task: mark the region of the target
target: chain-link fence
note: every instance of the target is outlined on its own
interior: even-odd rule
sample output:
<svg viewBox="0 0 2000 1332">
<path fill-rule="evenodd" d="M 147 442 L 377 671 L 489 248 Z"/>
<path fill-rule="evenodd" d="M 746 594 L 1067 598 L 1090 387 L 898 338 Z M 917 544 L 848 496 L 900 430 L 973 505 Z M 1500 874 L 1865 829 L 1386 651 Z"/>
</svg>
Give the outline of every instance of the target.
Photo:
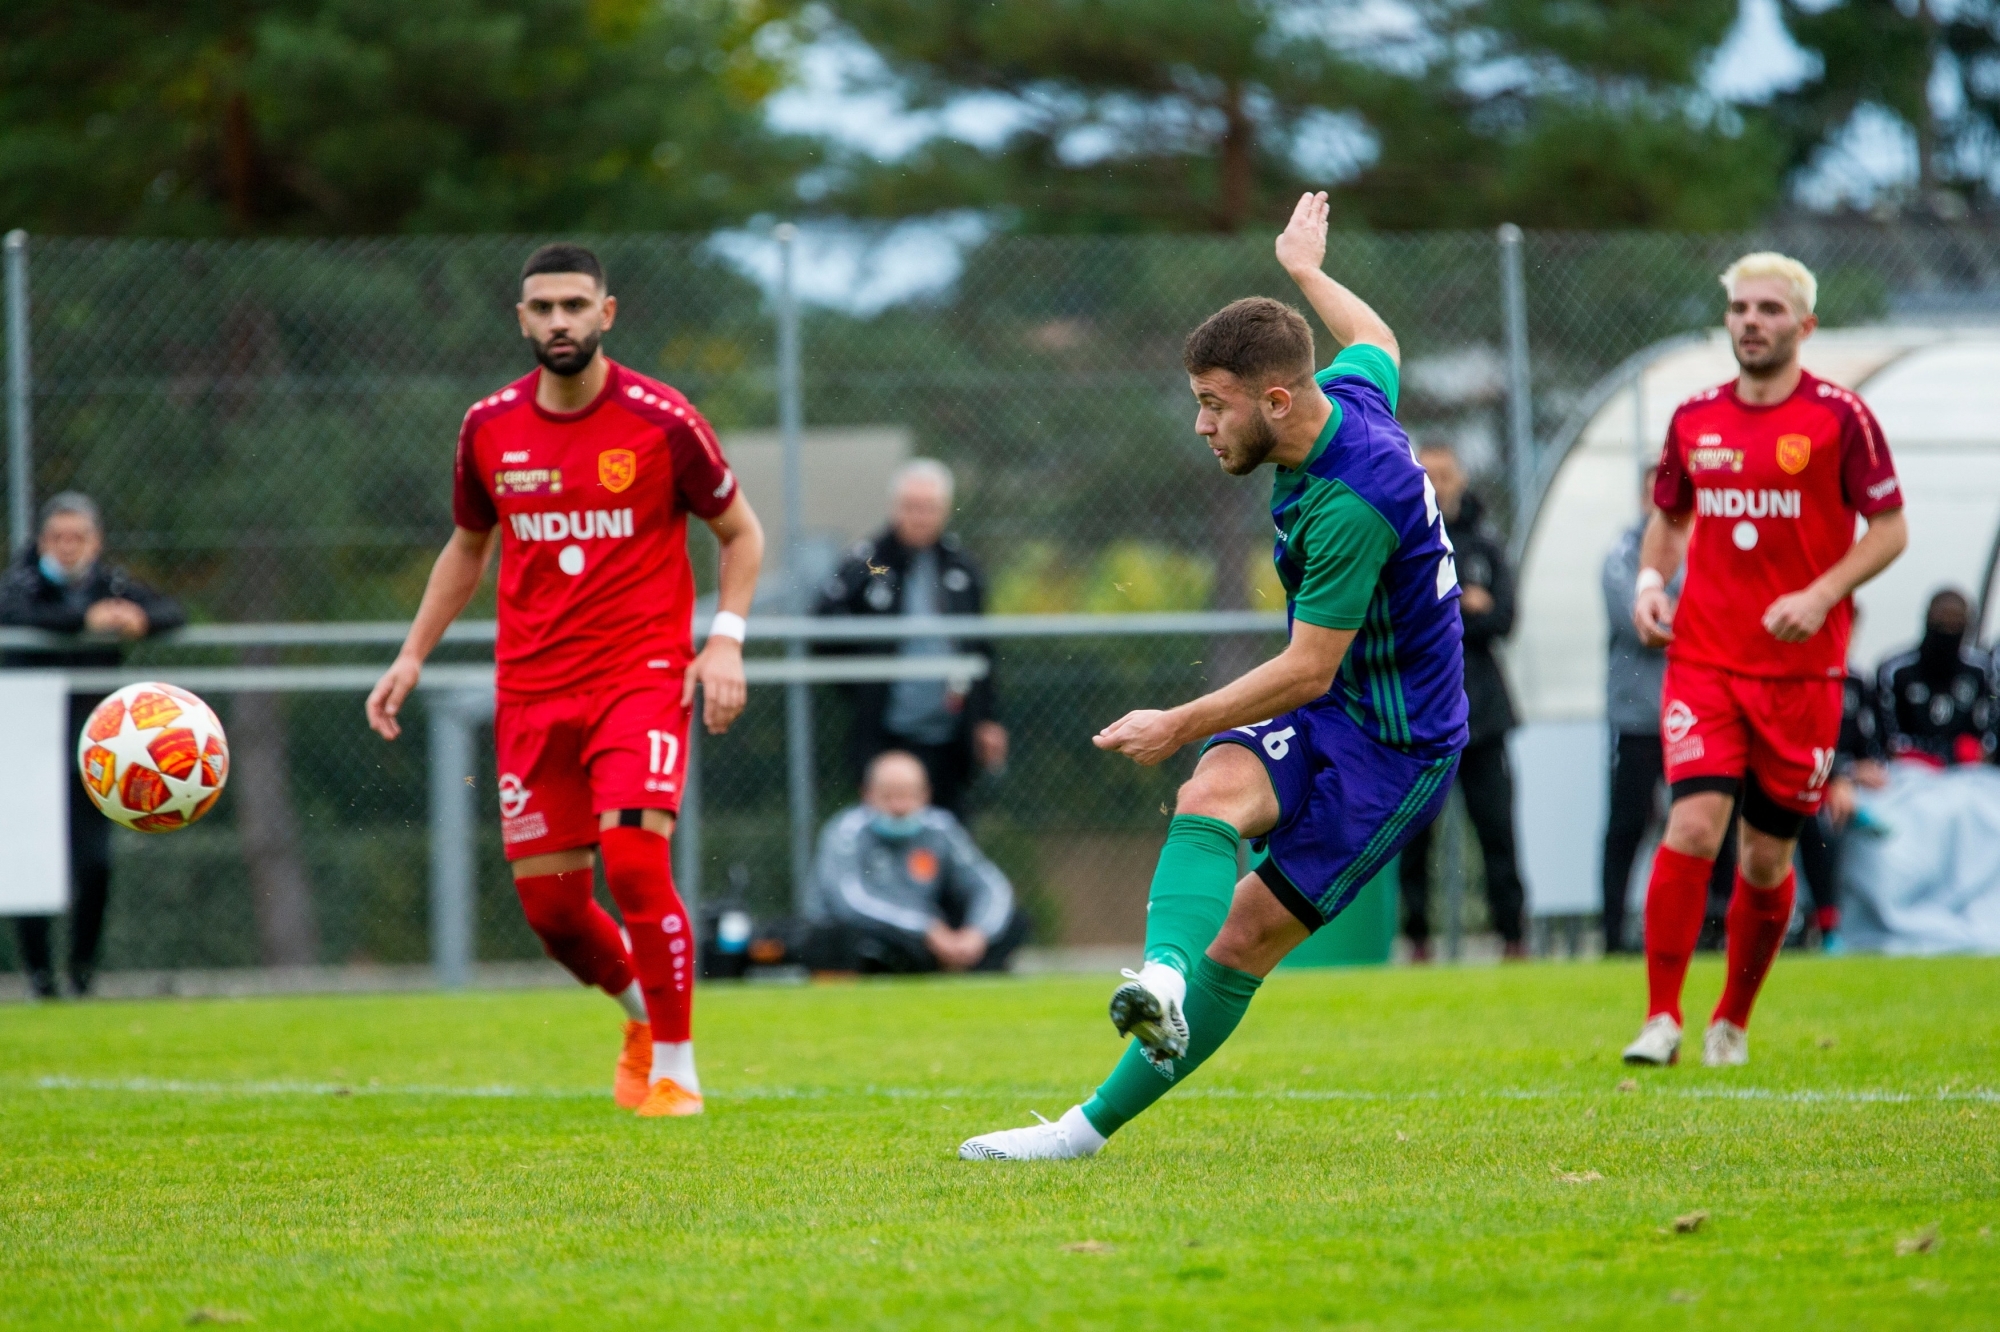
<svg viewBox="0 0 2000 1332">
<path fill-rule="evenodd" d="M 450 521 L 447 483 L 464 406 L 529 366 L 510 313 L 530 237 L 328 242 L 30 241 L 33 497 L 79 488 L 103 503 L 113 558 L 180 597 L 201 621 L 339 621 L 407 618 Z M 803 318 L 803 406 L 807 428 L 880 427 L 959 473 L 957 529 L 988 573 L 993 610 L 1027 612 L 1277 608 L 1262 487 L 1222 477 L 1193 433 L 1179 340 L 1204 314 L 1246 293 L 1296 299 L 1263 239 L 1001 237 L 967 247 L 951 281 L 869 314 L 810 307 Z M 1142 882 L 1178 769 L 1146 771 L 1096 755 L 1086 737 L 1125 708 L 1184 698 L 1269 652 L 1268 638 L 1182 638 L 1009 641 L 996 667 L 1002 712 L 1016 739 L 1009 767 L 975 791 L 978 833 L 1022 887 L 1050 941 L 1127 937 L 1139 927 L 1129 896 L 1104 909 L 1096 884 Z M 1649 343 L 1718 321 L 1718 271 L 1746 248 L 1783 247 L 1819 270 L 1826 323 L 2000 313 L 2000 238 L 1982 230 L 1798 226 L 1755 236 L 1529 234 L 1522 246 L 1534 437 L 1552 439 L 1604 373 Z M 367 734 L 356 695 L 293 695 L 245 716 L 237 700 L 218 699 L 233 727 L 259 729 L 296 821 L 296 857 L 311 885 L 321 960 L 418 960 L 426 955 L 425 751 Z M 1397 328 L 1406 359 L 1402 416 L 1414 437 L 1457 446 L 1505 525 L 1508 378 L 1499 245 L 1490 234 L 1336 235 L 1327 262 Z M 621 304 L 610 353 L 685 390 L 724 433 L 771 429 L 778 406 L 771 294 L 742 256 L 760 242 L 630 235 L 596 241 Z M 228 800 L 206 824 L 171 838 L 120 837 L 107 966 L 246 965 L 262 957 L 244 831 Z M 788 900 L 783 691 L 763 689 L 732 735 L 704 747 L 704 880 L 770 912 Z M 480 879 L 480 957 L 533 956 L 488 827 Z M 838 691 L 816 690 L 817 797 L 823 813 L 853 799 Z M 379 649 L 260 649 L 260 662 L 383 660 Z M 134 659 L 188 663 L 201 655 L 159 646 Z M 468 614 L 491 615 L 490 586 Z"/>
</svg>

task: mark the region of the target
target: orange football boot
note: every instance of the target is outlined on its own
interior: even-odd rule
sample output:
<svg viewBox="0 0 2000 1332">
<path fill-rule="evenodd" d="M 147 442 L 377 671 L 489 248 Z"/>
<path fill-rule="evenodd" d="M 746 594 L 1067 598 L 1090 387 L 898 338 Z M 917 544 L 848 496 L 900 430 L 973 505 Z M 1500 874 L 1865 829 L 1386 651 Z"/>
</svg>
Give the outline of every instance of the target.
<svg viewBox="0 0 2000 1332">
<path fill-rule="evenodd" d="M 653 1056 L 650 1023 L 628 1020 L 624 1025 L 624 1046 L 616 1067 L 614 1086 L 614 1099 L 619 1108 L 636 1109 L 646 1101 Z"/>
<path fill-rule="evenodd" d="M 657 1117 L 701 1115 L 704 1111 L 704 1102 L 701 1096 L 686 1089 L 670 1078 L 662 1078 L 652 1084 L 643 1103 L 636 1110 L 638 1117 Z"/>
</svg>

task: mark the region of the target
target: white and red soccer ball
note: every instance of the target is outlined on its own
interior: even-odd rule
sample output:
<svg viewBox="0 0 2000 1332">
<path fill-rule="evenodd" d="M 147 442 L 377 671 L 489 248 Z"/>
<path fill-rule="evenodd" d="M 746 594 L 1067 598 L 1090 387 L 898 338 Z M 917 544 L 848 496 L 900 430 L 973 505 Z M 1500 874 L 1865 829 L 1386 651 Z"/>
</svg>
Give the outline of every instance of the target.
<svg viewBox="0 0 2000 1332">
<path fill-rule="evenodd" d="M 85 788 L 100 811 L 115 822 L 143 833 L 164 833 L 184 828 L 203 817 L 216 804 L 228 776 L 229 757 L 226 737 L 217 715 L 197 696 L 170 683 L 144 682 L 123 687 L 97 704 L 78 740 L 78 762 Z"/>
</svg>

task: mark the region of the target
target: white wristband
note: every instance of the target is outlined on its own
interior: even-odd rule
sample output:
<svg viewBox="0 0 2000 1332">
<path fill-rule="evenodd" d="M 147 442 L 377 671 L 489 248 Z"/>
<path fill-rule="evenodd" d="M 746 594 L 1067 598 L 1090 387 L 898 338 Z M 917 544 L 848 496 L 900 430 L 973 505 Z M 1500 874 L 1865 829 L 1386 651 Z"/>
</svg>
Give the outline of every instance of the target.
<svg viewBox="0 0 2000 1332">
<path fill-rule="evenodd" d="M 710 637 L 725 637 L 740 643 L 744 642 L 747 634 L 747 624 L 744 616 L 728 611 L 717 611 L 712 619 L 709 633 Z"/>
<path fill-rule="evenodd" d="M 1650 590 L 1665 588 L 1665 580 L 1662 574 L 1656 569 L 1648 567 L 1640 570 L 1636 582 L 1635 595 L 1644 593 Z"/>
</svg>

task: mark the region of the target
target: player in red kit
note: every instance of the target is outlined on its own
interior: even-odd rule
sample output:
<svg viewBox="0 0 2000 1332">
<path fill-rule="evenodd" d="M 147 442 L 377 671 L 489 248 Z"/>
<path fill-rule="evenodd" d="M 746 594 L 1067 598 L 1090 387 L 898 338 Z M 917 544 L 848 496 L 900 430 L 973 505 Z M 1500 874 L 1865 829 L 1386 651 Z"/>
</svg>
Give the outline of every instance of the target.
<svg viewBox="0 0 2000 1332">
<path fill-rule="evenodd" d="M 613 1089 L 618 1103 L 646 1117 L 702 1113 L 690 1028 L 695 959 L 695 933 L 672 880 L 669 841 L 684 781 L 690 711 L 700 686 L 706 729 L 720 734 L 738 717 L 746 697 L 741 641 L 762 557 L 763 533 L 709 426 L 679 392 L 610 361 L 599 346 L 617 311 L 596 257 L 582 247 L 551 244 L 524 265 L 518 317 L 539 369 L 471 406 L 461 429 L 455 470 L 454 533 L 438 558 L 403 649 L 367 699 L 369 725 L 390 741 L 400 733 L 397 714 L 446 628 L 471 600 L 496 544 L 500 552 L 495 730 L 503 840 L 526 916 L 552 958 L 622 1003 L 628 1019 Z M 693 577 L 685 543 L 688 514 L 705 521 L 720 542 L 719 607 L 702 653 L 692 652 Z M 593 855 L 599 857 L 629 938 L 593 898 Z"/>
<path fill-rule="evenodd" d="M 1798 347 L 1815 329 L 1816 279 L 1803 265 L 1780 254 L 1747 255 L 1723 274 L 1727 327 L 1740 371 L 1735 381 L 1695 395 L 1672 418 L 1655 485 L 1656 510 L 1643 536 L 1633 618 L 1643 640 L 1669 651 L 1660 721 L 1672 813 L 1651 873 L 1644 919 L 1650 999 L 1647 1022 L 1623 1056 L 1628 1064 L 1676 1063 L 1682 1034 L 1681 990 L 1702 923 L 1707 882 L 1739 789 L 1742 797 L 1738 868 L 1728 913 L 1726 986 L 1704 1037 L 1703 1062 L 1714 1067 L 1747 1063 L 1750 1009 L 1788 928 L 1794 902 L 1793 849 L 1804 819 L 1817 812 L 1834 761 L 1853 608 L 1849 594 L 1893 562 L 1908 540 L 1891 454 L 1871 413 L 1855 394 L 1803 371 Z M 1664 588 L 1685 560 L 1687 578 L 1677 607 Z M 1868 524 L 1857 541 L 1857 516 Z"/>
</svg>

